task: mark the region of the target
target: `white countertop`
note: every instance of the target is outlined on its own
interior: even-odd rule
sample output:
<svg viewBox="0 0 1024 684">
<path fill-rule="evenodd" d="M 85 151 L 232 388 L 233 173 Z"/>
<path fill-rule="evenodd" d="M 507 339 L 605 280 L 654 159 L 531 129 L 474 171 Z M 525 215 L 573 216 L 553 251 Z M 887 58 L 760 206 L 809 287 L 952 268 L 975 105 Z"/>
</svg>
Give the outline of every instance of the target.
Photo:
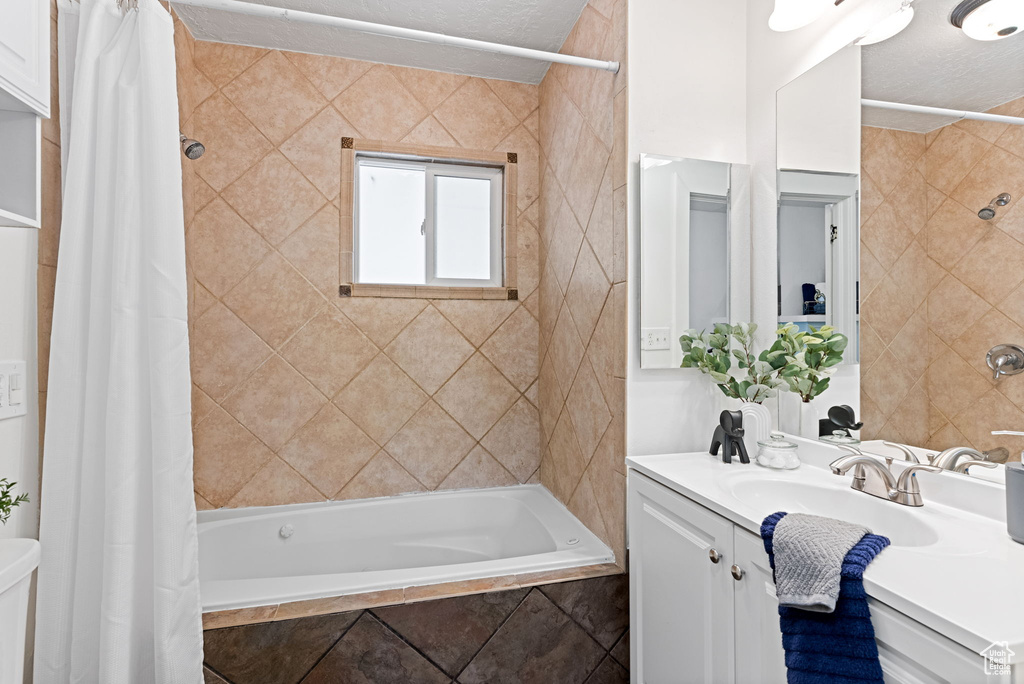
<svg viewBox="0 0 1024 684">
<path fill-rule="evenodd" d="M 626 465 L 758 535 L 764 517 L 778 511 L 812 513 L 867 525 L 873 532 L 891 537 L 893 543 L 871 563 L 863 578 L 868 595 L 979 654 L 993 642 L 1007 642 L 1015 654 L 1012 663 L 1024 662 L 1024 546 L 1009 538 L 1005 524 L 1005 489 L 1000 485 L 950 473 L 921 473 L 917 474 L 925 505 L 917 508 L 899 505 L 850 489 L 851 475 L 835 476 L 827 464 L 846 453 L 825 444 L 792 438 L 800 443 L 801 468 L 791 471 L 771 471 L 755 465 L 727 464 L 705 452 L 629 457 Z M 897 472 L 905 466 L 898 462 L 893 469 Z"/>
</svg>

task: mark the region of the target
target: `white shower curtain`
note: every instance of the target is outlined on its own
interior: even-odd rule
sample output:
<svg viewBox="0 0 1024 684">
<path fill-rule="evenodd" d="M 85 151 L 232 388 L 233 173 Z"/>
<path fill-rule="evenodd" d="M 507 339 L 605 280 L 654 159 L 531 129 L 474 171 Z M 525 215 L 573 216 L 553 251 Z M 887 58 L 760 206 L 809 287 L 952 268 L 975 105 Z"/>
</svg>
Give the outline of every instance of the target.
<svg viewBox="0 0 1024 684">
<path fill-rule="evenodd" d="M 192 490 L 192 450 L 185 252 L 172 19 L 156 0 L 138 0 L 138 8 L 122 13 L 115 0 L 80 0 L 78 22 L 62 22 L 63 45 L 73 44 L 66 31 L 78 29 L 73 68 L 73 103 L 63 102 L 68 150 L 52 333 L 41 501 L 42 561 L 39 569 L 34 684 L 199 684 L 202 680 L 202 641 L 195 512 Z"/>
</svg>

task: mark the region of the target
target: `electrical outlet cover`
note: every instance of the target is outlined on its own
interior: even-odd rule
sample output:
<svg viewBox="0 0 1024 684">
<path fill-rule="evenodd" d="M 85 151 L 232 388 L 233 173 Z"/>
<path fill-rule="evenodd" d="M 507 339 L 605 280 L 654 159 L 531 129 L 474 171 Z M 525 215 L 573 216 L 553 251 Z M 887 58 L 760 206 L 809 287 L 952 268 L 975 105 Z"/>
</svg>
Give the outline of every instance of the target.
<svg viewBox="0 0 1024 684">
<path fill-rule="evenodd" d="M 24 400 L 26 394 L 25 389 L 27 378 L 26 370 L 27 366 L 26 361 L 0 361 L 0 420 L 27 415 L 28 402 Z M 18 388 L 14 393 L 15 404 L 12 404 L 11 376 L 19 376 L 15 384 Z"/>
</svg>

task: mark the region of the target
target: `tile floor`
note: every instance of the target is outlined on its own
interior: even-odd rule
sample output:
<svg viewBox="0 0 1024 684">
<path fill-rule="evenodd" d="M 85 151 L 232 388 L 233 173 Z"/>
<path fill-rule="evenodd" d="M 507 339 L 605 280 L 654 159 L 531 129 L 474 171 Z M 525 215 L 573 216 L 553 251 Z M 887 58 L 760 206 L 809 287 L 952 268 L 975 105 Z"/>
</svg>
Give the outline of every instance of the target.
<svg viewBox="0 0 1024 684">
<path fill-rule="evenodd" d="M 205 631 L 205 684 L 413 684 L 448 683 L 469 684 L 624 684 L 629 681 L 628 576 L 618 575 L 535 587 L 305 618 Z"/>
</svg>

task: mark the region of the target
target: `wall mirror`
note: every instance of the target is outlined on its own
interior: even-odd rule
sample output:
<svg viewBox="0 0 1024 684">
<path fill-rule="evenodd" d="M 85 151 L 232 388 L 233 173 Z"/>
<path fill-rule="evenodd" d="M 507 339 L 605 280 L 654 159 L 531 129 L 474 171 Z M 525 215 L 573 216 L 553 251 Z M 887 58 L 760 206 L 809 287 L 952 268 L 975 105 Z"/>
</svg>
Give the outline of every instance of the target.
<svg viewBox="0 0 1024 684">
<path fill-rule="evenodd" d="M 859 253 L 860 248 L 859 189 L 860 112 L 859 95 L 859 49 L 850 47 L 822 63 L 779 91 L 777 101 L 778 142 L 778 205 L 777 222 L 778 324 L 792 323 L 805 330 L 830 325 L 850 338 L 843 363 L 856 364 L 859 358 Z"/>
<path fill-rule="evenodd" d="M 881 43 L 844 49 L 778 92 L 780 203 L 786 203 L 787 171 L 809 171 L 860 177 L 859 334 L 861 439 L 906 443 L 933 453 L 956 447 L 969 447 L 989 461 L 1018 460 L 1024 445 L 1024 436 L 1004 433 L 1024 430 L 1024 367 L 1024 135 L 1024 38 L 1020 32 L 991 40 L 976 40 L 949 22 L 956 0 L 915 1 L 916 14 L 905 31 Z M 779 266 L 790 246 L 780 205 Z M 1000 470 L 973 466 L 971 476 L 1000 479 Z M 784 295 L 787 280 L 779 277 Z"/>
<path fill-rule="evenodd" d="M 737 197 L 748 197 L 746 167 L 720 162 L 642 154 L 640 158 L 640 231 L 641 271 L 640 294 L 640 348 L 641 369 L 679 368 L 683 359 L 678 339 L 687 329 L 710 330 L 716 323 L 730 322 L 730 251 L 736 224 L 748 222 L 749 212 L 735 206 Z"/>
</svg>

